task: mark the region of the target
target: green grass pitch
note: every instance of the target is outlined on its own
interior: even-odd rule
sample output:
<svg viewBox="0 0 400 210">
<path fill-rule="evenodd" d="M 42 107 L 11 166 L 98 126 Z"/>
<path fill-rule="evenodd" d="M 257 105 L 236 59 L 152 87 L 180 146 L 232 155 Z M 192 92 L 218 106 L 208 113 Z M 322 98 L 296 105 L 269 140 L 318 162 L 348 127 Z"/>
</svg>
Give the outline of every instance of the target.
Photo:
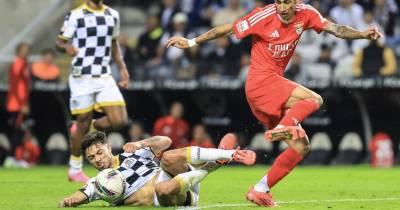
<svg viewBox="0 0 400 210">
<path fill-rule="evenodd" d="M 379 210 L 400 209 L 400 168 L 386 169 L 375 169 L 365 166 L 331 167 L 300 167 L 296 169 L 273 189 L 274 198 L 279 204 L 278 210 L 294 209 L 299 210 L 335 210 L 374 209 Z M 77 190 L 81 185 L 76 183 L 69 183 L 66 179 L 66 167 L 37 167 L 29 170 L 15 169 L 0 169 L 0 209 L 5 210 L 13 209 L 20 210 L 36 209 L 40 210 L 57 209 L 57 204 L 59 200 Z M 264 173 L 267 167 L 262 166 L 254 167 L 224 167 L 209 175 L 201 184 L 201 188 L 199 209 L 262 209 L 246 201 L 244 196 L 249 186 L 255 183 Z M 105 202 L 100 201 L 78 207 L 92 210 L 97 209 L 110 209 Z M 86 169 L 90 175 L 95 175 L 95 171 L 88 167 Z M 115 208 L 130 209 L 125 207 L 113 207 Z M 152 209 L 150 208 L 134 208 L 138 209 Z"/>
</svg>

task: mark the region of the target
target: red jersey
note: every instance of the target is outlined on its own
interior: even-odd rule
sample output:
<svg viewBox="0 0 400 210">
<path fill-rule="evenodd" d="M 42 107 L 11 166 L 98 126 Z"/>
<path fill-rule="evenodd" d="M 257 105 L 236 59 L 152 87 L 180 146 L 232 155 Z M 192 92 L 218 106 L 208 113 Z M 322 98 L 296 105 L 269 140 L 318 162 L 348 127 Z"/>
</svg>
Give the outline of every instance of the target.
<svg viewBox="0 0 400 210">
<path fill-rule="evenodd" d="M 29 80 L 30 80 L 29 76 L 28 65 L 26 59 L 17 57 L 11 67 L 9 74 L 9 84 L 7 98 L 7 112 L 19 112 L 22 108 L 22 107 L 28 103 L 29 91 Z"/>
<path fill-rule="evenodd" d="M 173 149 L 180 148 L 184 147 L 188 145 L 188 139 L 187 139 L 189 131 L 189 126 L 187 122 L 185 120 L 181 119 L 175 119 L 170 116 L 166 116 L 166 117 L 159 118 L 155 123 L 153 133 L 155 135 L 159 135 L 171 137 L 172 143 L 170 148 Z"/>
<path fill-rule="evenodd" d="M 301 35 L 304 30 L 312 29 L 319 33 L 324 29 L 327 23 L 326 19 L 322 17 L 316 9 L 309 5 L 301 3 L 296 4 L 295 14 L 289 23 L 285 23 L 278 14 L 275 4 L 268 5 L 262 8 L 257 8 L 247 15 L 236 21 L 233 28 L 235 34 L 237 38 L 241 39 L 249 35 L 253 35 L 249 76 L 256 75 L 264 75 L 270 73 L 276 73 L 283 77 L 283 73 L 299 41 Z"/>
</svg>

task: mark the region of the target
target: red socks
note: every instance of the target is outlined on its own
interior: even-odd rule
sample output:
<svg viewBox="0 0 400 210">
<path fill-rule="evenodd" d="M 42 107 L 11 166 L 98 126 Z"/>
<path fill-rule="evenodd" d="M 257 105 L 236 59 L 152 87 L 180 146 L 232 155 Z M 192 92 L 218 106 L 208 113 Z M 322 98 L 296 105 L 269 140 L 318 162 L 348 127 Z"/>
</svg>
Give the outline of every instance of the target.
<svg viewBox="0 0 400 210">
<path fill-rule="evenodd" d="M 284 126 L 294 126 L 298 125 L 298 123 L 302 122 L 304 119 L 314 112 L 319 109 L 319 105 L 315 99 L 306 99 L 299 101 L 292 106 L 286 113 L 284 117 L 282 119 L 279 124 L 280 124 Z"/>
<path fill-rule="evenodd" d="M 270 189 L 271 188 L 289 173 L 303 158 L 297 151 L 291 148 L 288 148 L 276 158 L 270 170 L 268 171 L 267 176 L 267 185 Z"/>
</svg>

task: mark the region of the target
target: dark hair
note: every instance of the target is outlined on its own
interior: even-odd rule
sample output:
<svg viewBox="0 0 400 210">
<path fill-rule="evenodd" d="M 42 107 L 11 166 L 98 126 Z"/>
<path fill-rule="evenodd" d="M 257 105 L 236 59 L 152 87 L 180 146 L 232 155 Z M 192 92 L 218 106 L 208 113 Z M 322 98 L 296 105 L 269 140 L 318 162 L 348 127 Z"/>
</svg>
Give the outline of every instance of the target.
<svg viewBox="0 0 400 210">
<path fill-rule="evenodd" d="M 54 56 L 56 55 L 54 50 L 49 48 L 45 48 L 47 49 L 43 49 L 41 53 L 43 55 L 50 54 Z"/>
<path fill-rule="evenodd" d="M 30 45 L 26 42 L 22 42 L 18 43 L 15 49 L 16 56 L 17 55 L 18 55 L 20 51 L 23 47 L 27 47 L 30 48 Z"/>
<path fill-rule="evenodd" d="M 83 154 L 84 156 L 85 154 L 86 149 L 93 145 L 100 143 L 101 144 L 105 144 L 106 142 L 106 134 L 103 132 L 98 131 L 88 134 L 86 134 L 83 138 L 81 145 L 81 150 Z"/>
</svg>

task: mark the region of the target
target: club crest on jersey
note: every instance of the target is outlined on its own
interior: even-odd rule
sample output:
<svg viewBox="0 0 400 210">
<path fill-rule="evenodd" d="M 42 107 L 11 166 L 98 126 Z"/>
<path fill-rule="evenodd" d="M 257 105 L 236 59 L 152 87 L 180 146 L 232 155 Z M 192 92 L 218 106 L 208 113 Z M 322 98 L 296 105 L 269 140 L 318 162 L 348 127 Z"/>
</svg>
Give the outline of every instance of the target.
<svg viewBox="0 0 400 210">
<path fill-rule="evenodd" d="M 125 165 L 129 168 L 132 168 L 133 166 L 136 162 L 135 160 L 131 159 L 127 159 L 124 161 Z"/>
<path fill-rule="evenodd" d="M 300 35 L 303 31 L 303 29 L 304 23 L 302 22 L 298 22 L 294 24 L 295 29 L 296 33 Z"/>
</svg>

